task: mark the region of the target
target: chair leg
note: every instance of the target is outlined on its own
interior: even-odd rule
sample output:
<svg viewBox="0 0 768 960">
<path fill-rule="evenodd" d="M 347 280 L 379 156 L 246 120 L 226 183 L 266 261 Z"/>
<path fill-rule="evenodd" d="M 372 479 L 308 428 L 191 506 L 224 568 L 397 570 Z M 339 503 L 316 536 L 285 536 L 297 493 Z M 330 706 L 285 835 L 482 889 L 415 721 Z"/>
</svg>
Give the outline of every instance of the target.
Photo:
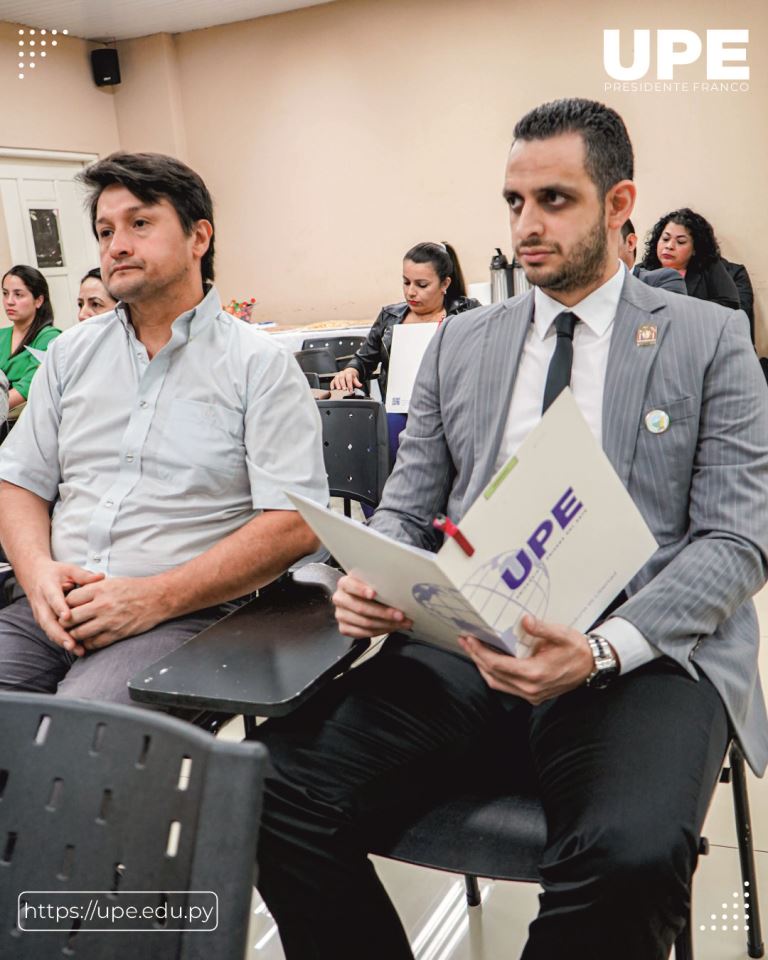
<svg viewBox="0 0 768 960">
<path fill-rule="evenodd" d="M 684 928 L 678 936 L 674 945 L 674 954 L 675 960 L 693 960 L 692 928 L 691 917 L 691 908 L 689 907 L 686 924 Z"/>
<path fill-rule="evenodd" d="M 244 724 L 245 740 L 252 740 L 256 739 L 256 730 L 257 728 L 256 717 L 252 715 L 243 715 Z"/>
<path fill-rule="evenodd" d="M 466 897 L 468 906 L 471 907 L 479 906 L 481 903 L 481 898 L 478 880 L 476 876 L 468 874 L 466 874 L 464 878 L 465 879 Z"/>
<path fill-rule="evenodd" d="M 748 916 L 747 925 L 747 941 L 748 953 L 751 958 L 762 958 L 765 952 L 762 938 L 751 823 L 744 759 L 738 745 L 733 742 L 729 753 L 737 834 L 745 908 Z"/>
</svg>

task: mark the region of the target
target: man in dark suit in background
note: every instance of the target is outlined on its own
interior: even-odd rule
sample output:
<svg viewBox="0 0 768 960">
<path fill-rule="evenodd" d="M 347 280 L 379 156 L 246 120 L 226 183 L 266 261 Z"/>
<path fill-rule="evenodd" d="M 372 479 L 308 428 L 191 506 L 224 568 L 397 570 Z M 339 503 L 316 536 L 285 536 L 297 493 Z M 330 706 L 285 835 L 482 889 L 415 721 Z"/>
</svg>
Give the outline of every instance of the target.
<svg viewBox="0 0 768 960">
<path fill-rule="evenodd" d="M 638 238 L 631 220 L 627 220 L 622 226 L 619 244 L 619 257 L 634 276 L 651 286 L 661 288 L 687 296 L 687 292 L 684 279 L 678 271 L 666 267 L 654 270 L 648 270 L 635 264 Z"/>
</svg>

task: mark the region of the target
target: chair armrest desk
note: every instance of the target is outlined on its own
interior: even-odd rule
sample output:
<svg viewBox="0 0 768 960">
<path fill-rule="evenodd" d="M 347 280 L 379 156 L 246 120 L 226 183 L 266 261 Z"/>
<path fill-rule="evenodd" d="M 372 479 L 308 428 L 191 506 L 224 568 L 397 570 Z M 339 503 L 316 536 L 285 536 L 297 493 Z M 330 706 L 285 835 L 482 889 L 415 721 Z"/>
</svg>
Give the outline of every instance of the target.
<svg viewBox="0 0 768 960">
<path fill-rule="evenodd" d="M 292 712 L 318 688 L 345 670 L 368 648 L 370 640 L 354 640 L 340 635 L 329 598 L 341 573 L 322 564 L 309 564 L 265 587 L 259 596 L 195 636 L 172 653 L 141 671 L 128 683 L 132 700 L 164 708 L 202 709 L 251 716 L 282 716 Z"/>
</svg>

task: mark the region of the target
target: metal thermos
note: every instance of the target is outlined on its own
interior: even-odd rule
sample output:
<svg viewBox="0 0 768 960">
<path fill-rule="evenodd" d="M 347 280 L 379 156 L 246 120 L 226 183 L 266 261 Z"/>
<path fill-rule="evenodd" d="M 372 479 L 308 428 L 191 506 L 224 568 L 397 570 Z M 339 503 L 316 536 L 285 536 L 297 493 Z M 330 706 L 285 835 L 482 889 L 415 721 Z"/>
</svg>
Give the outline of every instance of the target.
<svg viewBox="0 0 768 960">
<path fill-rule="evenodd" d="M 491 302 L 496 303 L 504 300 L 512 296 L 513 280 L 512 268 L 500 248 L 496 248 L 496 253 L 493 257 L 490 264 L 491 294 Z"/>
<path fill-rule="evenodd" d="M 517 296 L 528 291 L 532 287 L 526 276 L 523 268 L 519 262 L 515 258 L 512 265 L 513 281 L 512 285 L 513 289 L 513 295 Z"/>
</svg>

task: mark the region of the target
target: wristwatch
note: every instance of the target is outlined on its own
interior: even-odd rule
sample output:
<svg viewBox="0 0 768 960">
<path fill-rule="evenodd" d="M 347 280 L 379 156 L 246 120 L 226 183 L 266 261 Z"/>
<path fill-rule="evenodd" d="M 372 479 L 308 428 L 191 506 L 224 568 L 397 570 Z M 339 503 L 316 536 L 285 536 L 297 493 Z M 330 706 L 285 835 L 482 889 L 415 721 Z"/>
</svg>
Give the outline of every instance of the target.
<svg viewBox="0 0 768 960">
<path fill-rule="evenodd" d="M 586 685 L 593 689 L 603 689 L 609 685 L 618 674 L 618 662 L 608 642 L 601 635 L 594 633 L 588 633 L 586 637 L 593 657 L 594 669 L 586 679 Z"/>
</svg>

